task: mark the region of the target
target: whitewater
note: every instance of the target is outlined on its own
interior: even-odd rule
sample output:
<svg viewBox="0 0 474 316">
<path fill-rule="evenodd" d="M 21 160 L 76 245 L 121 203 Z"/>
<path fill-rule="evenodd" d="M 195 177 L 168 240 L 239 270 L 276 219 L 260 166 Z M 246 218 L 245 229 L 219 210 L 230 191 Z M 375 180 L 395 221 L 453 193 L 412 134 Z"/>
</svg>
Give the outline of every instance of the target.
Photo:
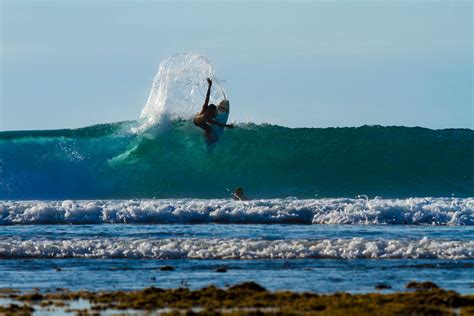
<svg viewBox="0 0 474 316">
<path fill-rule="evenodd" d="M 0 225 L 27 224 L 76 224 L 153 223 L 157 224 L 176 223 L 232 223 L 251 224 L 258 223 L 267 224 L 276 223 L 299 224 L 359 224 L 428 225 L 474 225 L 474 198 L 446 198 L 372 199 L 361 198 L 355 199 L 344 198 L 334 199 L 305 199 L 288 198 L 284 199 L 259 200 L 242 202 L 229 199 L 179 199 L 137 200 L 35 201 L 0 201 Z"/>
<path fill-rule="evenodd" d="M 357 259 L 398 259 L 402 258 L 423 259 L 474 259 L 474 241 L 433 241 L 426 238 L 419 240 L 411 241 L 389 240 L 369 240 L 362 238 L 327 240 L 273 240 L 269 241 L 248 239 L 162 239 L 158 240 L 138 239 L 125 240 L 120 238 L 110 239 L 71 239 L 58 241 L 54 240 L 32 240 L 4 239 L 0 244 L 0 257 L 7 258 L 130 258 L 141 259 L 145 258 L 156 259 L 302 259 L 310 258 Z"/>
<path fill-rule="evenodd" d="M 326 128 L 290 128 L 276 125 L 237 122 L 235 129 L 227 130 L 211 152 L 206 151 L 201 131 L 192 124 L 191 117 L 201 108 L 206 88 L 206 77 L 212 77 L 215 84 L 210 101 L 217 103 L 225 97 L 233 101 L 209 60 L 201 54 L 187 53 L 172 56 L 161 63 L 142 111 L 136 120 L 103 124 L 76 129 L 0 132 L 0 272 L 3 276 L 0 287 L 53 289 L 59 287 L 74 289 L 132 289 L 147 286 L 176 287 L 186 285 L 195 288 L 211 284 L 222 286 L 252 279 L 271 289 L 305 290 L 323 292 L 371 292 L 375 283 L 389 282 L 394 292 L 410 280 L 431 280 L 446 288 L 472 294 L 474 261 L 474 131 L 467 129 L 434 130 L 420 127 L 376 126 Z M 234 201 L 230 193 L 236 186 L 243 186 L 251 201 Z M 173 272 L 160 271 L 163 265 L 173 266 Z M 228 273 L 216 274 L 215 269 L 223 267 Z M 232 111 L 238 111 L 239 105 L 232 103 Z"/>
</svg>

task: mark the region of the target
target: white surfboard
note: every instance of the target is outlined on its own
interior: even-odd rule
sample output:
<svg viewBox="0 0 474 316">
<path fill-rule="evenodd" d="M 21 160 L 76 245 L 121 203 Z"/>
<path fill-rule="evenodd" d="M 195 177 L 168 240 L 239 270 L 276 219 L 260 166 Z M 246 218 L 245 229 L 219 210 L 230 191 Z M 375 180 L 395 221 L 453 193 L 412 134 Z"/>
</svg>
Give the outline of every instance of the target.
<svg viewBox="0 0 474 316">
<path fill-rule="evenodd" d="M 228 119 L 230 107 L 229 101 L 226 99 L 222 100 L 217 107 L 217 116 L 213 119 L 216 121 L 222 124 L 226 124 Z M 223 127 L 216 125 L 211 124 L 211 125 L 213 132 L 214 140 L 210 141 L 206 139 L 205 142 L 208 150 L 210 150 L 214 147 L 224 131 L 224 127 Z"/>
</svg>

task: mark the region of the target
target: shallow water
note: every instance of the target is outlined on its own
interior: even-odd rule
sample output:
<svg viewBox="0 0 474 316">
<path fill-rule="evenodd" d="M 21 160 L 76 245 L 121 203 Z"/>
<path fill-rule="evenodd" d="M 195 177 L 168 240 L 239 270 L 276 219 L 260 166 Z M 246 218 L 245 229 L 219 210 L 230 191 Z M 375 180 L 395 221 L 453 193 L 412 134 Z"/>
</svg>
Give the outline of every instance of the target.
<svg viewBox="0 0 474 316">
<path fill-rule="evenodd" d="M 358 292 L 370 292 L 378 282 L 392 285 L 392 291 L 403 290 L 406 283 L 413 280 L 430 280 L 445 288 L 464 293 L 474 293 L 474 226 L 369 225 L 223 224 L 96 224 L 92 225 L 3 225 L 0 234 L 0 288 L 8 287 L 25 290 L 37 287 L 44 291 L 59 288 L 98 290 L 135 289 L 151 286 L 168 288 L 183 286 L 198 288 L 212 284 L 221 287 L 249 280 L 256 281 L 271 290 L 313 291 L 326 293 L 339 291 Z M 164 264 L 174 266 L 174 271 L 159 271 Z M 226 267 L 227 273 L 214 272 L 218 267 Z"/>
</svg>

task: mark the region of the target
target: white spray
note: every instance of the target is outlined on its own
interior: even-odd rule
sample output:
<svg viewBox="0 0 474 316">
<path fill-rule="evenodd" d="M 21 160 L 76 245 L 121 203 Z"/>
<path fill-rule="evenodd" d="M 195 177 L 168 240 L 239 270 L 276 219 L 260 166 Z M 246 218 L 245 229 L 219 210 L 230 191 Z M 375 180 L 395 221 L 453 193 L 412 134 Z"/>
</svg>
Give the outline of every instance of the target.
<svg viewBox="0 0 474 316">
<path fill-rule="evenodd" d="M 203 103 L 207 85 L 206 78 L 209 77 L 213 79 L 213 89 L 211 93 L 211 102 L 217 103 L 226 97 L 222 84 L 215 76 L 215 70 L 206 57 L 200 54 L 194 53 L 187 53 L 175 55 L 161 62 L 157 73 L 153 81 L 151 90 L 147 101 L 140 115 L 141 122 L 139 126 L 132 130 L 136 133 L 141 133 L 152 128 L 159 128 L 165 126 L 167 122 L 177 119 L 190 119 L 195 113 L 199 111 Z"/>
</svg>

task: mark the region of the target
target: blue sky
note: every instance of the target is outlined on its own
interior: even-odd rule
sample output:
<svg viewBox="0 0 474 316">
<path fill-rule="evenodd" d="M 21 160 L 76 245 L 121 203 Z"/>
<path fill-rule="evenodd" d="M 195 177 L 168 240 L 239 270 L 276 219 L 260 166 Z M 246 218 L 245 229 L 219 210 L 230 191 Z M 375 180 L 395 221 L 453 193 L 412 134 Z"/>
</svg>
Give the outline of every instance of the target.
<svg viewBox="0 0 474 316">
<path fill-rule="evenodd" d="M 13 1 L 1 0 L 1 85 L 0 130 L 70 128 L 137 118 L 146 101 L 152 80 L 161 60 L 177 53 L 192 51 L 205 54 L 216 68 L 218 77 L 224 80 L 232 105 L 231 120 L 273 123 L 293 127 L 359 126 L 366 124 L 421 126 L 433 128 L 461 127 L 474 128 L 472 68 L 473 58 L 471 1 L 282 1 L 278 2 L 198 1 L 161 2 L 141 1 Z"/>
</svg>

